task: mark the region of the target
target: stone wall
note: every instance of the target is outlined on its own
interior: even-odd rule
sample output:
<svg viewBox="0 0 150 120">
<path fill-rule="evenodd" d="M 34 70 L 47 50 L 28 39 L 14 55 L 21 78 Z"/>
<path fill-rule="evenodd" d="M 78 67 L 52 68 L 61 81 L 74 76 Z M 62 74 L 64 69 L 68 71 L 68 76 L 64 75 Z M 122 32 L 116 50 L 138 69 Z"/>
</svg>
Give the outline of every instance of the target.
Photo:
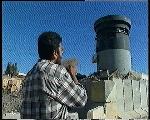
<svg viewBox="0 0 150 120">
<path fill-rule="evenodd" d="M 116 102 L 115 100 L 118 111 L 118 116 L 122 118 L 142 118 L 148 116 L 148 80 L 142 80 L 144 79 L 139 80 L 127 79 L 122 80 L 116 79 L 114 80 L 116 87 L 116 93 L 115 91 Z"/>
<path fill-rule="evenodd" d="M 115 118 L 131 118 L 129 119 L 136 118 L 144 118 L 148 117 L 148 80 L 142 79 L 138 80 L 130 79 L 131 78 L 126 79 L 114 78 L 112 80 L 108 80 L 92 81 L 90 84 L 90 88 L 88 88 L 89 95 L 89 99 L 95 104 L 104 102 L 104 106 L 103 104 L 105 110 L 104 114 L 106 114 L 106 118 L 112 119 Z"/>
</svg>

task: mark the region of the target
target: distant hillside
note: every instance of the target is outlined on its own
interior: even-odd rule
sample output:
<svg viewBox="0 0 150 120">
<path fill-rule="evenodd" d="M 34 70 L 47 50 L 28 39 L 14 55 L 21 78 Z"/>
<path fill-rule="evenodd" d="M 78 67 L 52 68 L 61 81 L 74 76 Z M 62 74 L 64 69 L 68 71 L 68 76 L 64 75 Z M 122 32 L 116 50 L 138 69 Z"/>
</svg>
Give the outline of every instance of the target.
<svg viewBox="0 0 150 120">
<path fill-rule="evenodd" d="M 3 114 L 13 112 L 11 111 L 15 112 L 19 112 L 20 111 L 20 107 L 22 100 L 22 84 L 25 77 L 23 76 L 16 76 L 11 78 L 11 77 L 5 75 L 3 76 L 2 77 L 2 82 L 3 80 L 2 84 L 3 82 L 2 86 L 3 90 L 2 88 L 2 112 Z"/>
</svg>

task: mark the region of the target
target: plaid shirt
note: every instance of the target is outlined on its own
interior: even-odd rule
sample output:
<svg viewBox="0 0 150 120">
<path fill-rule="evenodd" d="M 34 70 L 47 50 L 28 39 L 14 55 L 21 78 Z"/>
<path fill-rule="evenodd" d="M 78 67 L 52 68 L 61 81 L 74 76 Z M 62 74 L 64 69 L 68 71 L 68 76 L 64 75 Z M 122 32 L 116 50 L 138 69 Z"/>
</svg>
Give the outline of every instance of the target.
<svg viewBox="0 0 150 120">
<path fill-rule="evenodd" d="M 69 118 L 68 116 L 68 112 L 67 107 L 83 107 L 85 104 L 87 100 L 87 96 L 86 91 L 82 85 L 76 85 L 72 79 L 70 75 L 65 68 L 66 67 L 60 66 L 62 65 L 55 64 L 47 60 L 39 60 L 34 66 L 28 73 L 25 79 L 25 82 L 23 86 L 23 100 L 21 108 L 21 118 L 28 119 L 65 119 Z"/>
</svg>

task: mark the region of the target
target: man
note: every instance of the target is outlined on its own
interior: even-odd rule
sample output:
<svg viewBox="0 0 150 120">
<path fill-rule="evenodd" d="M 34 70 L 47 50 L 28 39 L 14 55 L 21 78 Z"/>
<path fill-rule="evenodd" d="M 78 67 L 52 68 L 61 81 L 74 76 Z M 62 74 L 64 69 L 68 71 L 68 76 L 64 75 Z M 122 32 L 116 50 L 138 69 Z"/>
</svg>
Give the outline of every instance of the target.
<svg viewBox="0 0 150 120">
<path fill-rule="evenodd" d="M 68 112 L 67 108 L 70 107 L 82 107 L 86 104 L 87 98 L 86 90 L 83 87 L 78 81 L 76 78 L 76 69 L 70 66 L 67 70 L 64 66 L 60 65 L 63 51 L 62 44 L 61 46 L 62 39 L 59 34 L 58 34 L 54 32 L 44 32 L 39 36 L 38 41 L 38 51 L 40 59 L 39 60 L 28 73 L 26 76 L 25 81 L 23 88 L 23 100 L 21 108 L 21 118 L 26 119 L 65 119 L 69 118 L 68 116 Z"/>
</svg>

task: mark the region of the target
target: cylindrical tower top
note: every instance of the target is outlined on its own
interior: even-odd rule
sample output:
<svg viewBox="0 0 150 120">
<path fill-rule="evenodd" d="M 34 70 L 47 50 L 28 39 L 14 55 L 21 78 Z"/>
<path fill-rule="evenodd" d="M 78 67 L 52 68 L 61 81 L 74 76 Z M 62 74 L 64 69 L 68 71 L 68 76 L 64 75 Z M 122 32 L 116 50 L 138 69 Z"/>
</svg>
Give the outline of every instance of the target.
<svg viewBox="0 0 150 120">
<path fill-rule="evenodd" d="M 95 22 L 94 27 L 96 34 L 96 50 L 97 58 L 96 56 L 97 66 L 97 70 L 108 70 L 111 72 L 115 71 L 117 68 L 122 74 L 129 72 L 131 69 L 131 59 L 129 35 L 130 30 L 131 26 L 131 20 L 125 16 L 117 15 L 110 15 L 100 18 Z"/>
<path fill-rule="evenodd" d="M 98 32 L 98 30 L 103 29 L 105 27 L 109 26 L 116 27 L 114 26 L 118 27 L 116 26 L 120 27 L 124 27 L 126 26 L 120 26 L 122 25 L 118 26 L 118 24 L 123 24 L 127 26 L 125 27 L 129 30 L 130 30 L 131 26 L 131 20 L 125 16 L 119 15 L 107 15 L 109 16 L 105 16 L 100 18 L 95 22 L 94 27 L 95 31 Z"/>
</svg>

